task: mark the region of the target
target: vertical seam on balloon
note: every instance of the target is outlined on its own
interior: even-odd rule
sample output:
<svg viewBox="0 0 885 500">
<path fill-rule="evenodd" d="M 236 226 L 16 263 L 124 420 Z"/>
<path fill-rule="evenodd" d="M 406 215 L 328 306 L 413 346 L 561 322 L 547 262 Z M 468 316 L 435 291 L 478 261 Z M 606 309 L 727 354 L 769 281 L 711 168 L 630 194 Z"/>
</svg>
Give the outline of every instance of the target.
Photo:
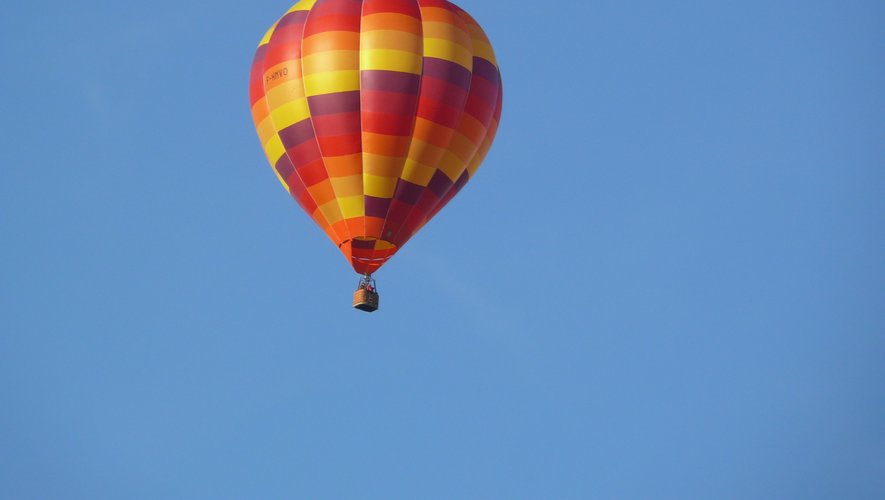
<svg viewBox="0 0 885 500">
<path fill-rule="evenodd" d="M 287 149 L 283 144 L 284 155 L 288 158 L 291 165 L 293 166 L 294 172 L 304 187 L 304 192 L 313 202 L 318 207 L 315 210 L 318 214 L 327 224 L 331 232 L 337 235 L 341 239 L 324 213 L 320 210 L 317 201 L 309 191 L 300 174 Z M 268 117 L 274 125 L 275 134 L 279 137 L 279 131 L 271 113 L 270 105 L 266 102 L 267 96 L 267 91 L 266 80 L 262 78 L 262 87 L 264 90 L 265 102 L 269 112 Z M 266 57 L 262 59 L 262 73 L 266 73 L 267 67 L 267 59 Z M 267 42 L 268 50 L 276 30 L 273 31 Z M 290 195 L 292 189 L 287 180 L 284 180 L 290 189 Z M 307 214 L 312 219 L 314 214 Z M 272 169 L 276 169 L 276 165 L 272 165 Z M 304 27 L 302 25 L 302 39 Z M 302 76 L 302 88 L 303 86 L 303 74 Z M 283 16 L 284 17 L 290 13 L 288 13 Z"/>
<path fill-rule="evenodd" d="M 360 0 L 360 14 L 358 64 L 358 96 L 360 128 L 360 169 L 362 180 L 363 211 L 362 222 L 363 227 L 362 236 L 365 236 L 367 232 L 366 228 L 367 224 L 366 195 L 365 172 L 365 147 L 363 143 L 363 137 L 364 131 L 362 113 L 362 75 L 361 66 L 363 45 L 362 28 L 365 4 L 365 0 Z"/>
<path fill-rule="evenodd" d="M 366 0 L 361 0 L 359 37 L 360 43 L 358 63 L 359 107 L 360 127 L 360 144 L 361 150 L 360 155 L 362 180 L 363 186 L 363 229 L 362 236 L 368 236 L 367 225 L 368 218 L 366 194 L 366 176 L 365 169 L 366 163 L 364 137 L 365 139 L 365 131 L 362 112 L 362 98 L 363 96 L 362 75 L 363 37 L 362 30 Z M 369 254 L 373 262 L 377 255 L 377 251 L 374 247 Z M 351 263 L 353 266 L 353 256 L 351 256 Z M 370 274 L 378 269 L 369 272 Z"/>
<path fill-rule="evenodd" d="M 386 210 L 380 236 L 382 240 L 386 241 L 391 244 L 394 238 L 385 239 L 384 235 L 384 231 L 387 227 L 387 219 L 398 187 L 403 180 L 402 175 L 404 170 L 405 164 L 408 160 L 411 147 L 414 137 L 418 115 L 418 110 L 420 103 L 420 98 L 424 80 L 424 67 L 425 63 L 424 50 L 425 41 L 424 34 L 423 17 L 419 0 L 413 0 L 418 11 L 419 17 L 421 49 L 422 60 L 421 65 L 421 73 L 419 76 L 419 87 L 416 97 L 415 112 L 412 118 L 412 125 L 409 134 L 409 141 L 408 145 L 405 149 L 405 155 L 402 160 L 396 182 L 394 186 L 394 190 Z"/>
<path fill-rule="evenodd" d="M 470 71 L 471 77 L 468 83 L 467 92 L 467 96 L 464 101 L 457 123 L 462 119 L 465 112 L 469 97 L 472 86 L 473 77 L 473 48 L 471 43 L 470 51 L 471 53 L 471 66 Z M 417 205 L 417 202 L 416 205 L 412 205 L 407 212 L 402 224 L 401 224 L 396 233 L 392 236 L 392 240 L 399 241 L 405 223 L 413 213 Z M 459 19 L 463 20 L 458 12 L 458 10 L 455 5 L 448 1 L 445 2 L 450 8 L 449 10 L 457 15 Z M 454 139 L 455 135 L 453 133 L 448 142 L 445 149 L 448 149 Z M 434 175 L 436 175 L 436 172 L 440 171 L 439 165 L 443 160 L 442 158 L 438 164 L 434 166 Z M 435 203 L 427 213 L 432 213 L 432 209 L 437 205 Z M 408 235 L 409 239 L 417 230 L 416 228 L 412 235 Z M 465 29 L 464 31 L 469 35 L 471 34 Z M 422 30 L 423 28 L 423 15 L 422 17 Z M 453 182 L 453 186 L 457 180 L 456 178 Z M 454 132 L 457 133 L 457 129 L 454 129 Z M 419 11 L 420 9 L 420 1 L 419 3 Z M 442 200 L 442 197 L 439 199 Z M 466 25 L 466 21 L 464 24 Z M 424 187 L 427 189 L 428 187 Z M 420 92 L 419 97 L 420 99 Z M 423 64 L 422 67 L 423 70 Z"/>
<path fill-rule="evenodd" d="M 330 183 L 330 187 L 335 195 L 335 200 L 339 207 L 344 224 L 342 226 L 346 236 L 341 238 L 341 242 L 339 248 L 353 238 L 347 225 L 342 208 L 333 184 L 331 182 L 331 177 L 325 161 L 325 155 L 320 145 L 319 140 L 314 123 L 314 117 L 310 108 L 310 102 L 305 83 L 304 72 L 304 33 L 300 39 L 302 57 L 299 63 L 301 65 L 302 83 L 307 104 L 308 119 L 311 121 L 311 126 L 313 130 L 314 136 L 323 166 Z M 310 17 L 318 5 L 327 0 L 317 0 L 308 12 L 305 21 L 305 32 L 310 19 Z M 340 235 L 333 227 L 333 231 Z"/>
</svg>

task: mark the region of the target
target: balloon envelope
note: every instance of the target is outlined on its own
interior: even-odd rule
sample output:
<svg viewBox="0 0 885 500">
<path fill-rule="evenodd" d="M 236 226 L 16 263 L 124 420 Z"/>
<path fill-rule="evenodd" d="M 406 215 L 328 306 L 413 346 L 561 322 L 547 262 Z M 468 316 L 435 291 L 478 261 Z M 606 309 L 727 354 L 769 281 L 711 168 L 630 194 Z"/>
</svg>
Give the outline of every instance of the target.
<svg viewBox="0 0 885 500">
<path fill-rule="evenodd" d="M 274 24 L 260 42 L 252 67 L 250 97 L 254 122 L 265 153 L 283 185 L 361 274 L 377 270 L 457 193 L 475 173 L 492 144 L 500 118 L 502 102 L 501 78 L 492 48 L 482 28 L 465 11 L 445 0 L 304 0 L 295 4 Z"/>
</svg>

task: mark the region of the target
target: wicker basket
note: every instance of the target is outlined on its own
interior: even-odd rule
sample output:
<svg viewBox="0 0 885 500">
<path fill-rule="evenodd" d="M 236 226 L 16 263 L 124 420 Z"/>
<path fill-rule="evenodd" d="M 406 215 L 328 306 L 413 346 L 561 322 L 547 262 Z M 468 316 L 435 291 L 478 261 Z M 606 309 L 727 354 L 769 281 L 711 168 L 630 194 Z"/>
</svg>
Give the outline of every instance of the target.
<svg viewBox="0 0 885 500">
<path fill-rule="evenodd" d="M 354 291 L 353 302 L 353 307 L 368 312 L 372 312 L 377 310 L 379 305 L 379 296 L 377 293 L 362 288 Z"/>
</svg>

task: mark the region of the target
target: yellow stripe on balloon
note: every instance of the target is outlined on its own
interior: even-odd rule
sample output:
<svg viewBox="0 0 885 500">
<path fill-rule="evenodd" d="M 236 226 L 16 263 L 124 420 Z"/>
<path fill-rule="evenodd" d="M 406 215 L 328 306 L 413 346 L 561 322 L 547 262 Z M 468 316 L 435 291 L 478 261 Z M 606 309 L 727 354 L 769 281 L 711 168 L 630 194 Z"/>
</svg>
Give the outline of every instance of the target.
<svg viewBox="0 0 885 500">
<path fill-rule="evenodd" d="M 402 175 L 402 179 L 421 186 L 427 186 L 429 183 L 436 169 L 437 168 L 425 165 L 413 159 L 410 158 L 406 161 Z"/>
<path fill-rule="evenodd" d="M 362 195 L 357 196 L 343 197 L 339 197 L 338 199 L 344 219 L 348 219 L 357 217 L 361 217 L 365 215 L 364 208 L 364 199 Z M 362 181 L 360 184 L 360 188 L 362 188 Z M 361 182 L 362 178 L 360 178 Z"/>
<path fill-rule="evenodd" d="M 273 167 L 285 153 L 285 147 L 277 134 L 274 134 L 266 144 L 264 144 L 264 149 L 268 159 Z"/>
<path fill-rule="evenodd" d="M 380 198 L 392 198 L 395 192 L 395 188 L 398 180 L 396 177 L 387 177 L 368 174 L 364 172 L 363 177 L 365 195 Z"/>
<path fill-rule="evenodd" d="M 424 44 L 424 56 L 442 59 L 449 61 L 454 62 L 467 69 L 472 71 L 473 59 L 473 53 L 469 50 L 461 45 L 448 40 L 430 38 L 426 38 Z"/>
<path fill-rule="evenodd" d="M 273 109 L 271 113 L 272 119 L 277 129 L 282 130 L 290 126 L 300 122 L 310 117 L 306 98 L 295 100 Z"/>
<path fill-rule="evenodd" d="M 360 51 L 360 68 L 363 70 L 382 70 L 395 71 L 414 74 L 420 74 L 422 69 L 423 57 L 419 54 L 400 50 L 382 49 L 373 49 Z"/>
<path fill-rule="evenodd" d="M 360 86 L 359 70 L 347 70 L 345 71 L 336 71 L 307 75 L 304 76 L 304 85 L 307 96 L 319 95 L 342 92 L 359 90 Z"/>
<path fill-rule="evenodd" d="M 491 45 L 485 41 L 474 39 L 472 51 L 475 56 L 486 60 L 497 66 L 497 63 L 495 55 Z"/>
</svg>

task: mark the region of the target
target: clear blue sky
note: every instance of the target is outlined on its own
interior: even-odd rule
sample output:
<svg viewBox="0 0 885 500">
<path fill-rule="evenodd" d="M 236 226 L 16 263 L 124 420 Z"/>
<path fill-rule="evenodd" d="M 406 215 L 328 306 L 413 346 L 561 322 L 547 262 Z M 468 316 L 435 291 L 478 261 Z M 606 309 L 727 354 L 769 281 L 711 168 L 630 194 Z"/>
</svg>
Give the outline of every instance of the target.
<svg viewBox="0 0 885 500">
<path fill-rule="evenodd" d="M 349 309 L 356 278 L 347 263 L 280 187 L 262 153 L 248 113 L 247 79 L 254 46 L 290 0 L 140 3 L 85 0 L 9 3 L 0 17 L 0 169 L 0 499 L 882 499 L 885 494 L 885 3 L 879 1 L 461 1 L 484 26 L 496 47 L 505 83 L 505 110 L 496 144 L 476 179 L 378 274 L 383 309 L 372 316 Z"/>
</svg>

